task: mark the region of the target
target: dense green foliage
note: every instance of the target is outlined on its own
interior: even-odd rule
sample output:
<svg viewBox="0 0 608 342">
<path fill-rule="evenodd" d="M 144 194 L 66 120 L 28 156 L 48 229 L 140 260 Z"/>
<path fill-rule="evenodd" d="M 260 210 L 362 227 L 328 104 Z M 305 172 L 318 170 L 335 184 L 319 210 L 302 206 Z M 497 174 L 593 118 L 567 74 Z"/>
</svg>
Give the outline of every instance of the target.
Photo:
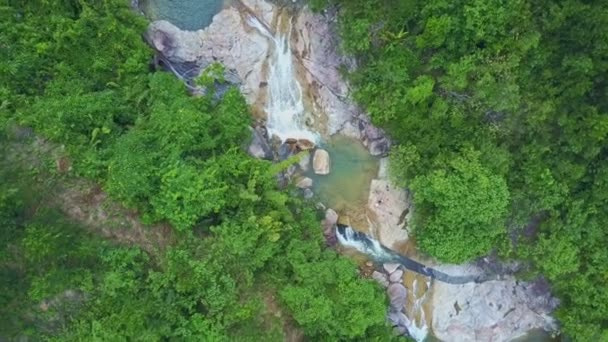
<svg viewBox="0 0 608 342">
<path fill-rule="evenodd" d="M 316 209 L 276 187 L 277 166 L 248 157 L 241 149 L 250 119 L 243 97 L 234 88 L 217 101 L 212 95 L 191 98 L 182 83 L 170 75 L 148 70 L 151 53 L 140 38 L 145 23 L 129 11 L 125 0 L 4 1 L 0 7 L 0 77 L 0 129 L 12 133 L 16 124 L 33 127 L 36 135 L 51 140 L 47 142 L 12 141 L 13 134 L 0 133 L 0 196 L 0 313 L 0 340 L 28 336 L 35 340 L 134 340 L 283 341 L 286 334 L 301 332 L 313 340 L 366 339 L 391 340 L 390 331 L 385 325 L 385 296 L 373 281 L 361 279 L 354 264 L 324 247 Z M 134 240 L 103 240 L 97 227 L 65 217 L 60 194 L 71 189 L 74 178 L 83 176 L 99 183 L 115 199 L 138 211 L 147 222 L 169 222 L 174 229 L 175 241 L 146 251 Z M 219 73 L 216 65 L 200 82 L 207 84 Z M 56 146 L 57 155 L 47 155 L 50 146 Z"/>
<path fill-rule="evenodd" d="M 562 302 L 558 315 L 567 334 L 580 341 L 608 340 L 608 289 L 605 285 L 608 273 L 608 232 L 602 224 L 608 220 L 608 155 L 606 139 L 608 132 L 608 100 L 606 96 L 608 63 L 608 3 L 604 1 L 566 0 L 562 1 L 496 0 L 472 1 L 425 1 L 311 0 L 317 9 L 328 3 L 340 6 L 339 22 L 344 50 L 358 58 L 359 68 L 349 76 L 356 89 L 354 96 L 369 112 L 373 121 L 386 129 L 397 144 L 392 154 L 392 170 L 397 183 L 414 188 L 416 234 L 425 250 L 442 260 L 461 261 L 485 254 L 494 246 L 512 246 L 501 251 L 507 255 L 529 258 L 551 281 Z M 476 163 L 463 162 L 472 151 L 478 156 Z"/>
</svg>

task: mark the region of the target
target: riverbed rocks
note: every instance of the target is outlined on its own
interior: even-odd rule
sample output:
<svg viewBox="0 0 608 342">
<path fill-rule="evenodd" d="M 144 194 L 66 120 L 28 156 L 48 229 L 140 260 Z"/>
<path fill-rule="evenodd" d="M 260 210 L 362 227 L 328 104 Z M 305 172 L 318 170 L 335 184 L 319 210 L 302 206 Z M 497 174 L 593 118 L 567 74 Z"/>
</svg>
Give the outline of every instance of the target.
<svg viewBox="0 0 608 342">
<path fill-rule="evenodd" d="M 389 275 L 393 273 L 398 269 L 400 265 L 396 263 L 385 263 L 384 265 L 383 263 L 383 268 Z"/>
<path fill-rule="evenodd" d="M 434 308 L 433 313 L 433 330 L 438 339 L 453 341 L 509 341 L 524 334 L 529 330 L 538 328 L 551 329 L 554 323 L 549 314 L 557 304 L 546 290 L 540 292 L 536 290 L 534 284 L 518 281 L 514 279 L 508 279 L 458 285 L 453 285 L 440 282 L 435 283 L 433 290 L 432 304 Z M 545 305 L 534 305 L 538 302 L 545 303 Z"/>
<path fill-rule="evenodd" d="M 371 276 L 372 278 L 382 286 L 385 288 L 388 288 L 389 284 L 390 284 L 386 274 L 382 273 L 378 271 L 374 271 Z"/>
<path fill-rule="evenodd" d="M 391 283 L 397 283 L 402 281 L 403 274 L 404 274 L 402 270 L 396 270 L 395 272 L 391 274 L 389 279 Z"/>
<path fill-rule="evenodd" d="M 372 273 L 371 277 L 382 286 L 387 289 L 387 294 L 390 303 L 389 310 L 387 314 L 387 319 L 394 328 L 396 333 L 400 335 L 406 335 L 408 332 L 407 328 L 410 322 L 404 313 L 405 306 L 407 302 L 407 290 L 402 282 L 403 272 L 400 265 L 395 263 L 384 263 L 381 270 L 377 270 Z"/>
<path fill-rule="evenodd" d="M 317 149 L 314 153 L 313 160 L 313 169 L 315 174 L 322 175 L 328 175 L 330 172 L 330 160 L 329 153 L 325 150 L 321 149 Z"/>
<path fill-rule="evenodd" d="M 313 181 L 311 178 L 307 177 L 303 177 L 299 179 L 298 179 L 295 186 L 301 189 L 310 188 L 313 186 Z"/>
<path fill-rule="evenodd" d="M 328 208 L 325 213 L 325 218 L 321 221 L 321 225 L 323 228 L 323 234 L 325 238 L 327 244 L 331 246 L 335 245 L 337 243 L 337 239 L 335 229 L 335 227 L 339 219 L 339 217 L 336 211 L 330 208 Z"/>
</svg>

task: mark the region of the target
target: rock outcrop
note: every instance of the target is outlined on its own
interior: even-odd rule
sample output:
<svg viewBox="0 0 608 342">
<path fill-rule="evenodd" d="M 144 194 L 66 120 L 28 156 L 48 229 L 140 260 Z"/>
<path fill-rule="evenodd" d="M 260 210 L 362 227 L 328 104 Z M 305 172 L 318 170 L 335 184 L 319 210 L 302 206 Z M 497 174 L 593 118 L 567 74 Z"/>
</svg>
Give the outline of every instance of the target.
<svg viewBox="0 0 608 342">
<path fill-rule="evenodd" d="M 242 82 L 241 90 L 250 104 L 254 103 L 260 95 L 261 85 L 265 81 L 263 68 L 270 47 L 268 39 L 252 28 L 246 23 L 238 9 L 233 6 L 223 10 L 215 16 L 211 25 L 203 30 L 193 31 L 184 31 L 167 21 L 156 21 L 150 24 L 147 34 L 148 40 L 153 47 L 170 61 L 177 64 L 184 63 L 193 63 L 203 69 L 212 62 L 219 61 L 229 69 L 235 71 Z M 256 1 L 261 5 L 265 4 L 272 10 L 272 6 L 262 1 Z"/>
<path fill-rule="evenodd" d="M 368 208 L 374 216 L 375 229 L 379 241 L 384 245 L 390 248 L 395 248 L 395 244 L 408 240 L 408 233 L 405 226 L 407 221 L 406 218 L 410 205 L 405 190 L 394 186 L 387 180 L 374 179 L 371 183 L 368 201 Z"/>
<path fill-rule="evenodd" d="M 554 321 L 549 315 L 556 307 L 558 303 L 550 294 L 547 288 L 540 284 L 523 282 L 512 278 L 504 280 L 497 280 L 480 283 L 470 283 L 459 285 L 454 285 L 441 282 L 434 282 L 432 299 L 433 311 L 433 330 L 438 339 L 453 341 L 509 341 L 533 329 L 554 329 Z M 450 272 L 461 274 L 466 274 L 479 271 L 469 265 L 467 266 L 450 266 Z"/>
</svg>

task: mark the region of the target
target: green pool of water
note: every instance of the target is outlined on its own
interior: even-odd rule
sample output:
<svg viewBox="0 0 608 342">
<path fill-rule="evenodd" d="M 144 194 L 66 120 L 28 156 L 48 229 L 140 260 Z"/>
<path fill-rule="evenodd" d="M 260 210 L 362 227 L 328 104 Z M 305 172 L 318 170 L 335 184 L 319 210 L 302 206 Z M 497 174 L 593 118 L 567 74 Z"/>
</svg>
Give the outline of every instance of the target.
<svg viewBox="0 0 608 342">
<path fill-rule="evenodd" d="M 331 162 L 330 174 L 325 176 L 309 174 L 313 181 L 313 190 L 324 204 L 334 209 L 342 215 L 346 215 L 352 220 L 364 222 L 365 209 L 369 193 L 371 179 L 377 178 L 379 160 L 370 155 L 367 149 L 357 140 L 341 136 L 337 136 L 319 147 L 327 150 L 330 156 Z"/>
<path fill-rule="evenodd" d="M 167 20 L 183 30 L 197 30 L 207 27 L 212 21 L 213 16 L 219 12 L 227 2 L 224 0 L 144 0 L 142 3 L 142 8 L 146 15 L 152 20 Z"/>
</svg>

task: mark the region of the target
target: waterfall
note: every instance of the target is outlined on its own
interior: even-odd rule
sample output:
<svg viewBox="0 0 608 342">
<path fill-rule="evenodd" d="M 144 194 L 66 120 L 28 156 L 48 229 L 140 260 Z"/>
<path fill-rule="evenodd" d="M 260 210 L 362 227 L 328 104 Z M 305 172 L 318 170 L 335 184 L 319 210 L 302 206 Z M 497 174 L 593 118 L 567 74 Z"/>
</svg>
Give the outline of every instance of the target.
<svg viewBox="0 0 608 342">
<path fill-rule="evenodd" d="M 268 97 L 265 109 L 267 114 L 267 127 L 270 135 L 276 135 L 284 142 L 287 138 L 304 139 L 314 142 L 318 141 L 319 135 L 306 128 L 304 120 L 305 111 L 302 88 L 298 82 L 290 46 L 291 21 L 287 30 L 287 34 L 281 34 L 279 29 L 274 35 L 256 17 L 250 16 L 247 22 L 274 43 L 274 49 L 268 64 Z"/>
</svg>

